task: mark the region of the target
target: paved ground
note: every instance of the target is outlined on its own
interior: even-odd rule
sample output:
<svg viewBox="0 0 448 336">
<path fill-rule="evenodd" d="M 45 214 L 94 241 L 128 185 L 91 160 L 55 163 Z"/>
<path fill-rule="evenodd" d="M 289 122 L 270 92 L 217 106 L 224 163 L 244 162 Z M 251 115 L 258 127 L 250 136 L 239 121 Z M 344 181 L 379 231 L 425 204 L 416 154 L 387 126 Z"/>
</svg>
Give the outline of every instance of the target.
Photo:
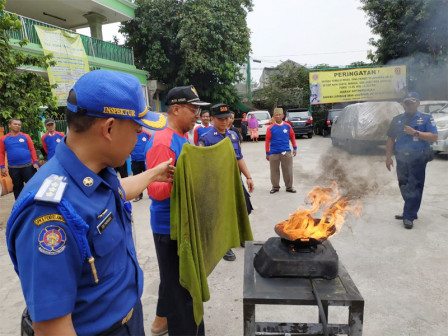
<svg viewBox="0 0 448 336">
<path fill-rule="evenodd" d="M 330 139 L 318 136 L 311 139 L 298 139 L 298 154 L 294 161 L 295 183 L 297 194 L 286 193 L 283 188 L 278 194 L 270 195 L 269 169 L 264 152 L 264 143 L 243 143 L 243 152 L 257 188 L 251 198 L 255 209 L 250 217 L 255 240 L 263 241 L 274 235 L 273 227 L 304 203 L 304 196 L 316 185 L 327 185 L 332 178 L 338 181 L 345 192 L 360 196 L 363 203 L 363 213 L 359 218 L 349 216 L 339 235 L 331 237 L 331 242 L 365 300 L 364 335 L 371 336 L 383 335 L 392 336 L 438 336 L 447 335 L 448 325 L 448 208 L 447 197 L 448 183 L 447 174 L 448 160 L 436 159 L 428 165 L 426 186 L 421 210 L 413 230 L 404 230 L 401 222 L 394 219 L 394 215 L 401 212 L 402 205 L 395 174 L 386 170 L 383 155 L 351 156 L 333 149 Z M 220 262 L 209 278 L 211 300 L 205 304 L 205 319 L 207 334 L 215 336 L 243 335 L 242 307 L 243 265 L 244 248 L 236 248 L 236 262 Z M 14 272 L 6 250 L 4 235 L 6 218 L 13 203 L 11 196 L 0 197 L 0 282 L 0 335 L 18 335 L 20 318 L 24 304 L 18 279 Z M 134 203 L 139 260 L 145 273 L 145 285 L 143 299 L 146 327 L 148 332 L 155 311 L 158 283 L 158 269 L 148 219 L 149 200 L 146 196 L 141 202 Z M 317 322 L 317 311 L 314 307 L 300 308 L 288 306 L 265 306 L 256 309 L 257 319 L 261 320 L 291 322 Z M 330 309 L 330 322 L 343 322 L 346 318 L 347 308 Z"/>
</svg>

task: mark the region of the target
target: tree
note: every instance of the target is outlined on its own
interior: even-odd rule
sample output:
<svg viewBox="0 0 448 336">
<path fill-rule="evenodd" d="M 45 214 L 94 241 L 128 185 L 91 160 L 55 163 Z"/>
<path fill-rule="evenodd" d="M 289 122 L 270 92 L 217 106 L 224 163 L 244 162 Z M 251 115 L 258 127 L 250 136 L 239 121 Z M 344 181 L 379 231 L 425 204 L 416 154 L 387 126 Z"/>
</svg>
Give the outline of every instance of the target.
<svg viewBox="0 0 448 336">
<path fill-rule="evenodd" d="M 263 88 L 254 93 L 253 102 L 257 108 L 272 110 L 279 105 L 284 108 L 305 107 L 309 105 L 310 92 L 309 87 L 309 71 L 304 67 L 292 61 L 286 61 L 277 67 L 277 71 L 269 77 L 267 82 Z"/>
<path fill-rule="evenodd" d="M 408 71 L 408 89 L 416 90 L 428 98 L 448 98 L 447 72 L 448 52 L 448 21 L 446 17 L 448 10 L 448 0 L 360 0 L 363 4 L 363 9 L 369 16 L 368 24 L 372 28 L 372 32 L 380 36 L 377 40 L 371 39 L 370 42 L 377 50 L 370 55 L 370 59 L 376 64 L 406 64 Z"/>
<path fill-rule="evenodd" d="M 10 15 L 4 11 L 5 0 L 0 0 L 0 64 L 2 64 L 0 71 L 0 125 L 6 125 L 11 118 L 17 118 L 21 119 L 24 129 L 31 131 L 39 128 L 42 124 L 39 118 L 39 106 L 48 106 L 49 112 L 57 110 L 57 105 L 51 91 L 52 86 L 41 76 L 33 72 L 21 70 L 20 67 L 25 66 L 31 66 L 45 68 L 55 63 L 51 61 L 51 56 L 34 56 L 26 54 L 21 51 L 13 49 L 11 45 L 9 36 L 10 32 L 21 29 L 21 24 L 16 15 Z M 28 40 L 23 40 L 18 43 L 21 47 L 27 44 Z"/>
<path fill-rule="evenodd" d="M 136 16 L 135 20 L 126 22 L 120 27 L 120 32 L 126 36 L 126 46 L 133 48 L 137 66 L 148 71 L 151 78 L 159 80 L 165 83 L 167 87 L 193 84 L 199 92 L 201 99 L 213 102 L 220 102 L 233 103 L 236 97 L 236 93 L 232 85 L 241 78 L 240 68 L 246 61 L 250 51 L 250 33 L 246 23 L 247 11 L 252 10 L 252 0 L 137 0 L 138 7 L 135 12 Z"/>
</svg>

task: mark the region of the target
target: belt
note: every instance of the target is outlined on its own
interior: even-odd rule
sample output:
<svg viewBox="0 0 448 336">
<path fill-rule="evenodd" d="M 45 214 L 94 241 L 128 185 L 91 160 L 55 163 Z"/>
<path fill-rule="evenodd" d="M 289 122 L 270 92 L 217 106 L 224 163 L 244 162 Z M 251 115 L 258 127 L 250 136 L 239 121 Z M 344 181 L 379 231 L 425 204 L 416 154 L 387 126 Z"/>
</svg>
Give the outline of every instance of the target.
<svg viewBox="0 0 448 336">
<path fill-rule="evenodd" d="M 419 155 L 425 153 L 425 150 L 417 150 L 419 151 L 403 152 L 397 152 L 396 155 L 398 154 L 399 155 L 408 156 Z"/>
<path fill-rule="evenodd" d="M 110 334 L 124 325 L 131 319 L 133 314 L 134 308 L 132 308 L 128 313 L 122 320 L 115 323 L 109 328 L 106 330 L 96 335 L 99 336 L 105 336 Z"/>
</svg>

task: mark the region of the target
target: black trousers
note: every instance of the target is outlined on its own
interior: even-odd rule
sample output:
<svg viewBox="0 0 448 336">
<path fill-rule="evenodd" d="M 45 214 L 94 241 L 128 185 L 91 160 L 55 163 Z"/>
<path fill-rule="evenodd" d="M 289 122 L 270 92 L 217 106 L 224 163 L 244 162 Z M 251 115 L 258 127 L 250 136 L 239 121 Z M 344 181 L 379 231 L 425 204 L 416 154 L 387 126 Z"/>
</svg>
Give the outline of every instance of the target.
<svg viewBox="0 0 448 336">
<path fill-rule="evenodd" d="M 120 173 L 121 178 L 125 178 L 128 177 L 127 162 L 125 162 L 122 166 L 114 168 L 117 173 Z"/>
<path fill-rule="evenodd" d="M 139 174 L 145 171 L 146 167 L 145 165 L 145 161 L 131 161 L 131 168 L 134 176 Z M 143 195 L 143 193 L 141 193 L 140 196 L 141 198 Z"/>
<path fill-rule="evenodd" d="M 192 299 L 190 293 L 180 285 L 179 278 L 179 258 L 177 252 L 177 241 L 170 239 L 170 235 L 162 234 L 153 234 L 158 262 L 160 275 L 159 296 L 157 306 L 156 315 L 162 317 L 167 317 L 168 323 L 168 332 L 170 336 L 183 335 L 205 335 L 205 330 L 203 320 L 198 327 L 194 320 Z"/>
<path fill-rule="evenodd" d="M 25 183 L 29 181 L 36 171 L 34 167 L 31 165 L 26 167 L 18 168 L 14 168 L 10 167 L 8 168 L 10 177 L 11 177 L 13 185 L 13 192 L 15 199 L 17 199 L 24 186 Z"/>
</svg>

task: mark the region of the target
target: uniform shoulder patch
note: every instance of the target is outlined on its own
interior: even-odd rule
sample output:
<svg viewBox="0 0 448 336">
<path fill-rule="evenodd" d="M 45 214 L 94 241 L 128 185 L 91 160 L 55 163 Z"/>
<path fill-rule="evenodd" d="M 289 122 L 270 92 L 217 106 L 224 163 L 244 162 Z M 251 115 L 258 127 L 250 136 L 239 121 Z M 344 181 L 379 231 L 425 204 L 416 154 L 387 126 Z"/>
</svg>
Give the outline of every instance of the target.
<svg viewBox="0 0 448 336">
<path fill-rule="evenodd" d="M 54 225 L 49 225 L 41 230 L 40 235 L 39 233 L 38 240 L 39 246 L 38 248 L 41 253 L 48 255 L 55 255 L 59 254 L 65 250 L 67 237 L 65 231 L 60 226 Z"/>
<path fill-rule="evenodd" d="M 67 186 L 66 177 L 53 174 L 48 177 L 44 180 L 35 197 L 34 196 L 35 201 L 46 202 L 55 204 L 59 204 L 61 200 L 66 187 Z"/>
<path fill-rule="evenodd" d="M 64 223 L 66 223 L 62 215 L 58 214 L 48 214 L 35 218 L 33 221 L 33 223 L 37 226 L 39 226 L 45 223 L 52 221 L 56 221 Z"/>
</svg>

